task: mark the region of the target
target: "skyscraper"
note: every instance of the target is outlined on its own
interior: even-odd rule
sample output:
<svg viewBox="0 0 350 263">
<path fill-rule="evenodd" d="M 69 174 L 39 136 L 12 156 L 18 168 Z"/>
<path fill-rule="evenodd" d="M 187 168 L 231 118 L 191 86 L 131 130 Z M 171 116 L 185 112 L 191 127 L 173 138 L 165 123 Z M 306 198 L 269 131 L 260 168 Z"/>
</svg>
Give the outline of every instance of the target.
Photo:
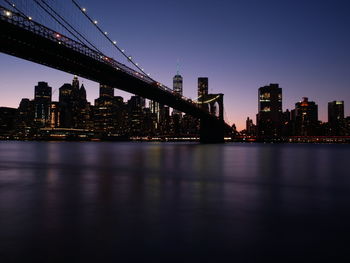
<svg viewBox="0 0 350 263">
<path fill-rule="evenodd" d="M 309 101 L 307 97 L 304 97 L 303 100 L 295 104 L 295 119 L 296 131 L 296 135 L 304 136 L 308 136 L 317 135 L 318 121 L 318 106 L 315 102 L 311 101 Z"/>
<path fill-rule="evenodd" d="M 76 89 L 79 89 L 79 81 L 77 76 L 75 75 L 72 81 L 72 87 Z"/>
<path fill-rule="evenodd" d="M 44 82 L 38 82 L 38 86 L 35 86 L 34 103 L 34 120 L 37 126 L 44 127 L 49 123 L 50 117 L 50 108 L 52 97 L 52 88 L 48 86 L 48 83 Z"/>
<path fill-rule="evenodd" d="M 343 135 L 345 134 L 344 127 L 344 101 L 333 101 L 328 103 L 328 122 L 329 134 L 332 135 Z"/>
<path fill-rule="evenodd" d="M 344 119 L 344 101 L 333 101 L 328 103 L 328 122 L 331 123 L 338 123 Z"/>
<path fill-rule="evenodd" d="M 114 96 L 114 88 L 104 84 L 100 84 L 99 94 L 100 98 L 106 97 L 113 98 Z"/>
<path fill-rule="evenodd" d="M 202 96 L 208 95 L 208 78 L 206 77 L 202 77 L 198 78 L 198 96 L 199 100 Z"/>
<path fill-rule="evenodd" d="M 174 94 L 180 97 L 183 95 L 183 80 L 182 76 L 178 73 L 174 76 L 173 81 L 173 90 Z M 182 113 L 179 111 L 175 109 L 173 111 L 173 115 L 177 115 L 182 116 Z"/>
<path fill-rule="evenodd" d="M 179 95 L 177 96 L 182 96 L 183 94 L 183 79 L 181 75 L 178 74 L 173 77 L 173 88 L 174 94 Z"/>
<path fill-rule="evenodd" d="M 258 135 L 265 137 L 275 137 L 281 135 L 282 123 L 282 90 L 279 86 L 279 84 L 270 84 L 270 85 L 259 88 L 258 93 L 258 110 L 257 119 Z"/>
<path fill-rule="evenodd" d="M 200 103 L 205 101 L 206 99 L 206 95 L 208 95 L 208 78 L 204 77 L 200 77 L 199 79 L 198 77 L 198 102 Z M 209 106 L 205 104 L 200 104 L 200 106 L 202 109 L 209 110 Z"/>
<path fill-rule="evenodd" d="M 255 135 L 255 130 L 256 126 L 253 124 L 253 120 L 248 117 L 247 116 L 246 123 L 246 134 L 250 136 L 253 135 Z"/>
<path fill-rule="evenodd" d="M 69 128 L 86 128 L 87 123 L 89 118 L 89 105 L 86 99 L 86 90 L 83 84 L 79 89 L 79 81 L 76 75 L 71 84 L 65 83 L 59 90 L 59 98 L 60 118 L 59 123 L 60 127 Z"/>
</svg>

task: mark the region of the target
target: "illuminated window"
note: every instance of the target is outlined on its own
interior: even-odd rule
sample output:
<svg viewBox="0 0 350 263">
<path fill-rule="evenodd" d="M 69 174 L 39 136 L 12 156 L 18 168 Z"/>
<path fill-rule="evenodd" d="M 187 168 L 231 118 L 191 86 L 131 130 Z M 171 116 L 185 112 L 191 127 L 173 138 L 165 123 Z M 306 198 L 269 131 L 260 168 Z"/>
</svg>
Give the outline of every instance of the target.
<svg viewBox="0 0 350 263">
<path fill-rule="evenodd" d="M 270 93 L 266 93 L 268 92 L 264 93 L 260 95 L 260 99 L 265 100 L 269 100 L 270 98 Z"/>
</svg>

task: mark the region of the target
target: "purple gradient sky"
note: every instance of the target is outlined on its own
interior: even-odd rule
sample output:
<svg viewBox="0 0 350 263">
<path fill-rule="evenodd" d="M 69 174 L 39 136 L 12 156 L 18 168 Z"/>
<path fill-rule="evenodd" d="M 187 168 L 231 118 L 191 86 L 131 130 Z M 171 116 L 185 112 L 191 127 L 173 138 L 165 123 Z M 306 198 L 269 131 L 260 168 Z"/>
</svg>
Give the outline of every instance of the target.
<svg viewBox="0 0 350 263">
<path fill-rule="evenodd" d="M 102 27 L 138 60 L 141 65 L 156 79 L 171 87 L 173 76 L 176 72 L 177 59 L 181 64 L 180 74 L 184 77 L 184 96 L 196 98 L 197 77 L 209 76 L 209 92 L 225 94 L 225 110 L 228 123 L 236 123 L 239 130 L 245 128 L 245 120 L 248 115 L 255 121 L 257 110 L 257 88 L 270 83 L 279 83 L 283 89 L 283 108 L 294 108 L 294 103 L 305 96 L 319 104 L 319 118 L 323 121 L 327 121 L 327 102 L 334 100 L 345 100 L 346 115 L 350 115 L 350 49 L 350 15 L 350 4 L 344 0 L 275 0 L 243 0 L 201 1 L 197 0 L 159 1 L 152 0 L 146 1 L 106 1 L 80 0 L 81 5 L 87 8 L 90 15 L 98 19 Z M 37 81 L 46 81 L 55 89 L 72 79 L 71 75 L 39 65 L 2 54 L 0 54 L 0 106 L 17 107 L 21 98 L 26 97 L 33 98 L 34 87 Z M 98 95 L 98 84 L 84 79 L 88 94 L 88 99 L 92 102 Z M 127 99 L 130 95 L 116 90 L 116 93 Z M 58 91 L 53 98 L 58 99 Z"/>
</svg>

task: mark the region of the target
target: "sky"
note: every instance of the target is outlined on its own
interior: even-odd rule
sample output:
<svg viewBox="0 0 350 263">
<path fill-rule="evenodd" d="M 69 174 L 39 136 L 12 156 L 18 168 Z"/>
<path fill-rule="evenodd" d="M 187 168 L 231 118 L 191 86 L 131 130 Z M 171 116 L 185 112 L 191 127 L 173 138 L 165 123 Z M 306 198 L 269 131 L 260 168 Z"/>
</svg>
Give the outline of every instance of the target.
<svg viewBox="0 0 350 263">
<path fill-rule="evenodd" d="M 273 83 L 279 83 L 283 90 L 283 109 L 293 109 L 296 102 L 300 101 L 302 97 L 307 97 L 319 105 L 319 120 L 327 121 L 327 102 L 335 100 L 345 100 L 345 114 L 350 116 L 350 15 L 350 3 L 345 0 L 232 0 L 210 1 L 196 0 L 158 1 L 154 0 L 110 1 L 79 0 L 80 5 L 87 9 L 88 14 L 99 21 L 99 25 L 145 68 L 157 80 L 172 88 L 172 78 L 176 73 L 178 60 L 180 65 L 180 73 L 184 79 L 184 96 L 196 98 L 198 77 L 209 77 L 209 93 L 224 93 L 225 120 L 230 124 L 235 123 L 239 131 L 245 128 L 245 121 L 248 116 L 255 121 L 258 108 L 257 93 L 259 87 Z M 53 98 L 58 99 L 58 89 L 63 83 L 71 82 L 73 76 L 50 68 L 0 53 L 0 106 L 17 107 L 22 97 L 33 98 L 34 87 L 38 81 L 46 81 L 55 91 Z M 89 102 L 98 97 L 98 83 L 82 79 L 87 90 Z M 128 99 L 131 95 L 117 90 L 116 94 Z"/>
</svg>

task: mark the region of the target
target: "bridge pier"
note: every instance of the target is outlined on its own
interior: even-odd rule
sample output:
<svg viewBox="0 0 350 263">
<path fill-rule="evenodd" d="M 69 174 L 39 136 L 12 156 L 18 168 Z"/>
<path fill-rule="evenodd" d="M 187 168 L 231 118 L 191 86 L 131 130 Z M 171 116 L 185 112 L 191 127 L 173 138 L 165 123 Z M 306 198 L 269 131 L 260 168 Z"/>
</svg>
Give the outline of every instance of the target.
<svg viewBox="0 0 350 263">
<path fill-rule="evenodd" d="M 202 118 L 201 120 L 200 118 L 200 142 L 203 143 L 212 143 L 210 144 L 219 143 L 224 143 L 224 132 L 225 130 L 224 121 L 218 120 L 215 123 L 211 120 L 206 118 Z"/>
</svg>

